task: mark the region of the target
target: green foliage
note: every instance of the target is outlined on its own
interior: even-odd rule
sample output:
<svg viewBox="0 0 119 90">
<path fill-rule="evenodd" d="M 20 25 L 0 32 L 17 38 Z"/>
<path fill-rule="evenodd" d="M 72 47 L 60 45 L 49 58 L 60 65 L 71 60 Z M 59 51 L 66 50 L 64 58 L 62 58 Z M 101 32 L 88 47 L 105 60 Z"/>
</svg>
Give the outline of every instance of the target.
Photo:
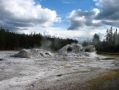
<svg viewBox="0 0 119 90">
<path fill-rule="evenodd" d="M 96 45 L 100 42 L 100 38 L 98 34 L 94 34 L 93 39 L 92 41 L 94 45 Z"/>
<path fill-rule="evenodd" d="M 82 46 L 85 47 L 91 45 L 93 45 L 93 42 L 90 40 L 86 40 L 82 42 Z"/>
<path fill-rule="evenodd" d="M 84 47 L 89 45 L 89 41 L 85 41 L 82 43 L 82 47 L 83 45 Z"/>
<path fill-rule="evenodd" d="M 99 42 L 100 43 L 95 44 L 95 45 L 97 52 L 104 52 L 117 53 L 119 52 L 119 33 L 117 33 L 117 29 L 113 32 L 112 26 L 109 30 L 107 30 L 106 34 L 106 38 L 104 40 Z"/>
<path fill-rule="evenodd" d="M 28 35 L 24 34 L 18 34 L 13 32 L 9 32 L 5 29 L 4 28 L 0 28 L 0 50 L 16 50 L 24 48 L 37 48 L 35 47 L 39 48 L 43 48 L 47 49 L 54 50 L 54 51 L 59 49 L 65 45 L 68 44 L 73 43 L 77 43 L 77 42 L 76 40 L 68 39 L 54 38 L 56 37 L 52 38 L 54 37 L 43 36 L 40 34 L 32 34 Z"/>
</svg>

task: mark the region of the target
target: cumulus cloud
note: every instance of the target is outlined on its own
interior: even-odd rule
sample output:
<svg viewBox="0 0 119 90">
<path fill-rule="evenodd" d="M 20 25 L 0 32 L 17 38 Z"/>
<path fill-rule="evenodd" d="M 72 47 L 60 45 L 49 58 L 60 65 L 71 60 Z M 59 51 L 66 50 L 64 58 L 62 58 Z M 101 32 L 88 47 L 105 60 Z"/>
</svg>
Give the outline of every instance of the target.
<svg viewBox="0 0 119 90">
<path fill-rule="evenodd" d="M 110 25 L 119 27 L 119 0 L 96 0 L 96 4 L 99 9 L 100 9 L 100 13 L 99 14 L 96 18 L 96 19 L 101 20 L 103 21 L 101 22 L 107 25 Z"/>
<path fill-rule="evenodd" d="M 119 7 L 119 0 L 94 0 L 95 4 L 97 8 L 95 8 L 89 11 L 83 11 L 79 9 L 80 10 L 74 10 L 70 13 L 69 17 L 69 21 L 70 19 L 71 24 L 69 28 L 71 30 L 76 30 L 81 29 L 81 28 L 86 26 L 87 28 L 87 26 L 90 27 L 105 26 L 107 25 L 119 27 L 119 9 L 118 11 Z"/>
<path fill-rule="evenodd" d="M 105 19 L 112 20 L 119 20 L 119 9 L 118 11 L 119 7 L 119 0 L 97 0 L 96 3 L 96 4 L 100 9 L 101 12 L 100 13 L 98 16 L 99 19 L 102 19 L 107 20 Z"/>
<path fill-rule="evenodd" d="M 59 28 L 52 28 L 48 29 L 50 28 L 46 29 L 45 29 L 47 33 L 45 34 L 48 35 L 64 38 L 71 38 L 76 39 L 80 41 L 89 40 L 91 40 L 93 35 L 96 33 L 99 34 L 101 39 L 104 38 L 105 28 L 100 28 L 96 29 L 98 28 L 86 27 L 84 28 L 83 28 L 80 30 L 70 30 Z M 103 31 L 101 32 L 100 33 L 100 29 Z"/>
<path fill-rule="evenodd" d="M 58 21 L 59 19 L 57 15 L 56 11 L 48 9 L 49 8 L 44 8 L 40 5 L 34 2 L 36 1 L 33 0 L 0 0 L 0 25 L 4 25 L 3 26 L 11 28 L 17 30 L 21 28 L 24 29 L 22 28 L 28 29 L 29 27 L 33 27 L 37 25 L 41 26 L 42 27 L 47 27 L 52 25 L 53 23 Z"/>
<path fill-rule="evenodd" d="M 107 25 L 115 26 L 119 27 L 119 9 L 118 11 L 119 5 L 119 0 L 94 0 L 95 4 L 96 2 L 96 7 L 91 10 L 89 10 L 85 11 L 80 9 L 71 11 L 71 12 L 68 17 L 68 18 L 70 22 L 70 27 L 67 29 L 71 29 L 69 30 L 62 28 L 57 27 L 53 27 L 53 24 L 60 21 L 60 19 L 57 14 L 55 10 L 53 10 L 46 8 L 42 7 L 41 5 L 36 3 L 35 0 L 0 0 L 0 25 L 4 26 L 12 30 L 16 31 L 20 33 L 30 33 L 35 32 L 48 35 L 65 38 L 87 38 L 91 37 L 94 33 L 99 33 L 101 29 L 102 30 L 100 34 L 101 35 L 105 33 L 105 30 L 103 29 L 107 28 Z M 61 0 L 66 2 L 72 1 L 74 0 Z M 97 28 L 98 26 L 98 30 Z M 88 37 L 87 35 L 88 33 Z M 74 31 L 71 31 L 72 30 Z"/>
<path fill-rule="evenodd" d="M 69 17 L 71 24 L 72 25 L 68 28 L 70 29 L 73 30 L 71 29 L 76 29 L 76 30 L 82 27 L 87 26 L 96 26 L 100 25 L 100 20 L 95 20 L 95 17 L 98 15 L 99 11 L 97 8 L 92 9 L 94 10 L 88 11 L 83 11 L 79 9 L 80 10 L 74 10 L 70 13 Z"/>
</svg>

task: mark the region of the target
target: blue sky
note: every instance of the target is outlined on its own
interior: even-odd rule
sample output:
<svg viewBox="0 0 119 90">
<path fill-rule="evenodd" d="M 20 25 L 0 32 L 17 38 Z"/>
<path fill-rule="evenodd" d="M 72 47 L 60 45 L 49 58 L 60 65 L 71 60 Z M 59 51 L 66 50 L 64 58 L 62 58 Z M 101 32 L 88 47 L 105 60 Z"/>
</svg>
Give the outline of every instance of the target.
<svg viewBox="0 0 119 90">
<path fill-rule="evenodd" d="M 79 9 L 79 8 L 83 10 L 89 10 L 93 8 L 94 8 L 95 4 L 93 0 L 36 0 L 44 7 L 46 7 L 53 10 L 56 10 L 58 14 L 62 16 L 63 15 L 64 16 L 68 13 L 75 9 Z"/>
<path fill-rule="evenodd" d="M 33 33 L 40 33 L 44 35 L 48 35 L 57 37 L 66 38 L 70 38 L 82 40 L 91 38 L 95 33 L 99 34 L 101 38 L 102 37 L 103 38 L 106 32 L 106 30 L 112 26 L 115 30 L 115 28 L 119 28 L 119 9 L 118 11 L 119 5 L 119 0 L 0 0 L 0 26 L 6 27 L 7 28 L 11 31 L 20 33 L 24 33 L 28 34 Z"/>
<path fill-rule="evenodd" d="M 55 23 L 55 26 L 58 26 L 66 28 L 69 26 L 69 22 L 67 20 L 67 18 L 66 18 L 71 11 L 76 9 L 89 10 L 93 9 L 95 6 L 95 4 L 93 0 L 37 0 L 37 3 L 41 4 L 43 8 L 44 7 L 45 7 L 56 11 L 58 14 L 63 20 L 63 22 L 59 24 Z"/>
</svg>

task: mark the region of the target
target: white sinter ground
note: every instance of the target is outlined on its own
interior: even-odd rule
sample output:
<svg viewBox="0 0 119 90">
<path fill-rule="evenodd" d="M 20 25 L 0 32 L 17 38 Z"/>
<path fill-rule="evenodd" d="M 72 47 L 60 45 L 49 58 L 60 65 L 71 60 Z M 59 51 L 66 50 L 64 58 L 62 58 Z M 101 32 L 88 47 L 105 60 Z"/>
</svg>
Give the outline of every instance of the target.
<svg viewBox="0 0 119 90">
<path fill-rule="evenodd" d="M 89 53 L 81 51 L 80 51 L 83 48 L 81 47 L 79 51 L 81 53 L 73 53 L 77 51 L 72 51 L 70 48 L 68 52 L 61 50 L 60 49 L 59 53 L 54 53 L 46 50 L 40 49 L 33 49 L 25 50 L 25 49 L 19 52 L 17 51 L 0 51 L 0 90 L 39 90 L 46 89 L 50 87 L 52 87 L 59 88 L 58 90 L 61 88 L 60 85 L 64 84 L 64 85 L 69 82 L 76 82 L 78 79 L 78 82 L 82 82 L 100 73 L 110 70 L 118 68 L 118 60 L 109 59 L 111 60 L 106 60 L 106 57 L 97 55 L 96 56 L 95 52 L 91 52 Z M 49 90 L 53 90 L 52 88 Z M 65 49 L 67 48 L 65 47 L 64 47 Z"/>
</svg>

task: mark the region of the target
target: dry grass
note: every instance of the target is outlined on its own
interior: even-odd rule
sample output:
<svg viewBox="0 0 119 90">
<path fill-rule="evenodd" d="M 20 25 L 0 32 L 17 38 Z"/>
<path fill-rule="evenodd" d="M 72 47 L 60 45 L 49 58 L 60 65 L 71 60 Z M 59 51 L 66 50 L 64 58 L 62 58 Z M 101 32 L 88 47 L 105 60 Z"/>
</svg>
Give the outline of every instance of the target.
<svg viewBox="0 0 119 90">
<path fill-rule="evenodd" d="M 101 76 L 95 78 L 86 82 L 86 86 L 84 90 L 119 90 L 119 86 L 118 88 L 119 84 L 119 70 L 115 70 L 111 71 L 107 74 L 105 74 Z"/>
</svg>

